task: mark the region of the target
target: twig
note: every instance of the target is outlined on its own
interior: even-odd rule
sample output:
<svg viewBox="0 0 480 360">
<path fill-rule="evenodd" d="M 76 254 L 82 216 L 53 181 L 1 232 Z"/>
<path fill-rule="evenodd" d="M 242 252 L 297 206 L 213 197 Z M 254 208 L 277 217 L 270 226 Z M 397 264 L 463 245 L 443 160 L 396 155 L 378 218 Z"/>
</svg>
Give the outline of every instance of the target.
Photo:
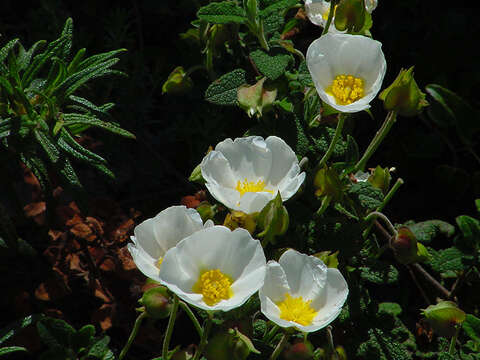
<svg viewBox="0 0 480 360">
<path fill-rule="evenodd" d="M 428 305 L 431 305 L 431 303 L 427 296 L 425 292 L 416 278 L 414 273 L 412 269 L 409 265 L 406 265 L 407 268 L 412 278 L 420 292 L 423 297 Z"/>
<path fill-rule="evenodd" d="M 450 292 L 444 287 L 434 278 L 419 264 L 418 263 L 414 263 L 410 265 L 417 270 L 419 272 L 438 290 L 446 297 L 448 298 L 450 296 Z"/>
</svg>

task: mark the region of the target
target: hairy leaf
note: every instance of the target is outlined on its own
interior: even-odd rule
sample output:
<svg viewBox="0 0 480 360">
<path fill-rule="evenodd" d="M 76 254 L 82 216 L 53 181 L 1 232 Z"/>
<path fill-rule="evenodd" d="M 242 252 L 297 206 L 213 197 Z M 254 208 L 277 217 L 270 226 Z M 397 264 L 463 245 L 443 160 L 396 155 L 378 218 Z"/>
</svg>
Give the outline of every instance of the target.
<svg viewBox="0 0 480 360">
<path fill-rule="evenodd" d="M 361 278 L 367 281 L 377 284 L 390 284 L 394 283 L 398 281 L 399 273 L 397 269 L 393 265 L 377 260 L 372 260 L 368 262 L 367 266 L 360 267 L 360 274 Z"/>
<path fill-rule="evenodd" d="M 393 359 L 398 360 L 408 360 L 412 359 L 411 354 L 409 353 L 404 345 L 394 341 L 390 336 L 378 328 L 373 328 L 368 331 L 369 339 L 358 347 L 357 355 L 364 359 L 368 359 L 389 360 Z"/>
<path fill-rule="evenodd" d="M 463 329 L 468 336 L 473 340 L 479 343 L 480 343 L 480 319 L 471 314 L 467 314 L 465 320 L 462 325 Z"/>
<path fill-rule="evenodd" d="M 414 234 L 416 236 L 417 240 L 424 243 L 428 243 L 437 237 L 442 235 L 448 238 L 454 234 L 455 230 L 454 226 L 444 221 L 440 220 L 430 220 L 422 222 L 416 223 L 412 225 L 407 225 Z"/>
<path fill-rule="evenodd" d="M 251 53 L 250 52 L 250 57 L 257 67 L 259 71 L 270 79 L 275 80 L 283 75 L 292 58 L 291 54 L 286 54 L 280 51 L 273 50 L 269 53 L 267 53 L 263 50 L 257 50 Z"/>
<path fill-rule="evenodd" d="M 207 89 L 205 93 L 205 99 L 210 102 L 219 105 L 233 105 L 237 103 L 237 88 L 246 83 L 246 72 L 241 69 L 236 69 L 226 74 L 225 74 L 218 79 L 213 82 Z"/>
<path fill-rule="evenodd" d="M 79 114 L 63 114 L 64 122 L 66 127 L 73 125 L 80 124 L 89 126 L 98 127 L 116 134 L 129 138 L 135 138 L 135 135 L 121 128 L 110 122 L 103 121 L 96 118 L 92 116 Z"/>
<path fill-rule="evenodd" d="M 235 2 L 231 1 L 223 1 L 221 2 L 213 2 L 207 5 L 200 8 L 197 13 L 197 17 L 200 19 L 210 23 L 217 24 L 237 23 L 241 24 L 245 22 L 246 16 L 243 8 L 239 7 Z"/>
<path fill-rule="evenodd" d="M 462 271 L 465 269 L 465 265 L 462 262 L 463 253 L 459 249 L 455 247 L 451 247 L 449 248 L 440 250 L 436 251 L 436 250 L 430 248 L 428 249 L 432 257 L 429 263 L 434 271 L 441 273 L 449 271 Z"/>
<path fill-rule="evenodd" d="M 384 196 L 381 190 L 372 186 L 369 182 L 358 182 L 360 183 L 353 184 L 349 190 L 349 194 L 357 198 L 361 206 L 368 210 L 372 210 L 375 209 L 381 205 L 383 200 Z"/>
</svg>

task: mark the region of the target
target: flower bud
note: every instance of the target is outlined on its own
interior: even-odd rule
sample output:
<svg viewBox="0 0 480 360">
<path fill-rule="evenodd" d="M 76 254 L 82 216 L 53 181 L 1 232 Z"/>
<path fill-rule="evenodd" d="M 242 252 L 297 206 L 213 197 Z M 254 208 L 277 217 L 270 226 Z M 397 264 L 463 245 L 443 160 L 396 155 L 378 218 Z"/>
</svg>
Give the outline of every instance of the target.
<svg viewBox="0 0 480 360">
<path fill-rule="evenodd" d="M 368 178 L 368 181 L 375 187 L 381 190 L 385 195 L 388 191 L 390 186 L 391 176 L 388 167 L 384 169 L 382 168 L 378 165 L 373 172 Z"/>
<path fill-rule="evenodd" d="M 226 330 L 222 330 L 213 336 L 208 342 L 205 353 L 206 360 L 245 360 L 251 352 L 255 353 L 259 353 L 252 344 L 251 340 L 236 329 L 230 329 Z"/>
<path fill-rule="evenodd" d="M 258 216 L 257 221 L 259 226 L 263 231 L 257 235 L 261 237 L 265 238 L 265 244 L 269 242 L 274 240 L 275 236 L 282 235 L 287 231 L 289 224 L 289 217 L 287 209 L 283 206 L 282 199 L 279 192 L 274 199 L 267 203 Z"/>
<path fill-rule="evenodd" d="M 366 19 L 365 0 L 344 0 L 339 3 L 336 8 L 335 13 L 334 23 L 336 28 L 341 31 L 347 30 L 349 33 L 356 32 L 360 32 L 364 26 Z"/>
<path fill-rule="evenodd" d="M 215 212 L 212 207 L 210 203 L 206 201 L 202 201 L 196 208 L 197 212 L 199 213 L 201 217 L 203 222 L 213 218 L 215 216 Z"/>
<path fill-rule="evenodd" d="M 312 346 L 308 341 L 306 342 L 298 342 L 292 345 L 287 349 L 285 350 L 284 355 L 284 359 L 287 360 L 308 360 L 313 359 L 313 353 Z"/>
<path fill-rule="evenodd" d="M 326 167 L 319 170 L 315 176 L 314 181 L 314 187 L 317 189 L 314 194 L 318 197 L 329 196 L 333 199 L 337 200 L 341 198 L 343 193 L 343 187 L 339 177 L 337 173 L 331 168 Z"/>
<path fill-rule="evenodd" d="M 397 236 L 393 240 L 391 244 L 393 250 L 396 258 L 400 263 L 405 264 L 410 264 L 410 263 L 426 261 L 430 256 L 427 250 L 422 244 L 417 241 L 416 237 L 412 231 L 406 226 L 401 226 L 398 230 Z"/>
<path fill-rule="evenodd" d="M 315 254 L 313 255 L 323 261 L 328 268 L 337 268 L 339 263 L 337 258 L 339 251 L 337 251 L 333 253 L 332 252 L 327 250 L 328 251 L 323 251 Z"/>
<path fill-rule="evenodd" d="M 165 82 L 162 87 L 162 94 L 166 93 L 173 94 L 181 94 L 190 91 L 193 87 L 193 83 L 192 79 L 188 76 L 183 67 L 179 66 L 174 69 Z"/>
<path fill-rule="evenodd" d="M 155 319 L 162 319 L 167 318 L 170 314 L 173 305 L 170 300 L 170 295 L 169 295 L 166 287 L 161 286 L 151 288 L 144 293 L 142 297 L 139 301 L 145 308 L 145 310 L 149 316 Z"/>
<path fill-rule="evenodd" d="M 223 225 L 233 230 L 239 227 L 243 228 L 248 230 L 252 235 L 256 227 L 255 216 L 251 214 L 247 214 L 241 211 L 233 210 L 225 217 Z"/>
<path fill-rule="evenodd" d="M 391 110 L 396 111 L 400 116 L 411 117 L 415 116 L 421 112 L 423 107 L 427 106 L 428 103 L 425 99 L 425 94 L 419 88 L 413 77 L 413 66 L 407 70 L 401 69 L 399 74 L 392 84 L 380 93 L 379 98 L 384 101 L 384 106 L 386 110 Z"/>
<path fill-rule="evenodd" d="M 446 337 L 451 337 L 455 335 L 457 327 L 462 324 L 466 317 L 466 313 L 457 307 L 456 303 L 449 301 L 442 301 L 437 304 L 428 306 L 426 309 L 422 309 L 422 313 L 425 317 L 432 328 L 438 335 Z"/>
<path fill-rule="evenodd" d="M 266 79 L 265 76 L 255 84 L 251 86 L 245 85 L 240 86 L 237 91 L 237 97 L 240 107 L 244 109 L 249 117 L 256 115 L 257 117 L 261 117 L 262 113 L 270 109 L 276 98 L 277 93 L 277 89 L 267 89 L 263 86 Z"/>
<path fill-rule="evenodd" d="M 200 184 L 204 184 L 205 182 L 205 181 L 202 175 L 201 170 L 200 164 L 195 167 L 195 168 L 192 172 L 188 179 L 188 180 L 192 182 L 196 182 Z"/>
</svg>

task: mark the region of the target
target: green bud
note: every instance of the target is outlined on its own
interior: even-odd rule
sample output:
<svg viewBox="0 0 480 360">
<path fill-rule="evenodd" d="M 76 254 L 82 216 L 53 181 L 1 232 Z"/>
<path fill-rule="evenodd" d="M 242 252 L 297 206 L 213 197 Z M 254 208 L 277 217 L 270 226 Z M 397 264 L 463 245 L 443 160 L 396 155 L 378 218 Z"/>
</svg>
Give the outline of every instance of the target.
<svg viewBox="0 0 480 360">
<path fill-rule="evenodd" d="M 330 196 L 333 199 L 338 200 L 342 197 L 343 193 L 343 186 L 337 173 L 331 168 L 326 167 L 319 170 L 315 176 L 314 181 L 314 187 L 316 188 L 315 195 L 318 197 Z"/>
<path fill-rule="evenodd" d="M 252 214 L 247 214 L 241 211 L 232 210 L 225 218 L 223 225 L 233 230 L 239 227 L 243 228 L 247 230 L 252 234 L 254 233 L 256 227 L 256 223 L 255 218 L 257 214 L 256 213 Z"/>
<path fill-rule="evenodd" d="M 425 317 L 432 328 L 436 332 L 441 336 L 448 337 L 454 337 L 457 327 L 463 323 L 466 317 L 466 313 L 457 307 L 456 303 L 449 301 L 442 301 L 437 304 L 428 306 L 426 309 L 422 309 L 422 313 Z"/>
<path fill-rule="evenodd" d="M 388 168 L 384 168 L 384 169 L 379 166 L 377 166 L 373 172 L 368 178 L 368 181 L 375 187 L 381 190 L 385 195 L 388 191 L 390 186 L 391 176 Z"/>
<path fill-rule="evenodd" d="M 364 26 L 366 19 L 365 0 L 342 0 L 336 8 L 335 13 L 334 23 L 336 28 L 341 31 L 345 31 L 346 30 L 351 33 L 354 32 L 360 32 Z"/>
<path fill-rule="evenodd" d="M 339 251 L 337 251 L 333 253 L 332 252 L 327 250 L 328 251 L 323 251 L 315 254 L 313 255 L 323 261 L 328 268 L 337 268 L 339 263 L 337 258 Z"/>
<path fill-rule="evenodd" d="M 216 333 L 208 342 L 205 353 L 206 360 L 245 360 L 251 352 L 259 354 L 259 351 L 255 349 L 250 339 L 236 329 L 230 329 L 226 330 L 222 330 Z"/>
<path fill-rule="evenodd" d="M 183 67 L 179 66 L 174 69 L 170 74 L 165 82 L 162 87 L 162 94 L 166 93 L 173 94 L 180 94 L 185 93 L 189 91 L 193 88 L 193 82 L 191 78 L 187 74 L 184 70 Z"/>
<path fill-rule="evenodd" d="M 197 212 L 199 213 L 201 217 L 203 222 L 213 218 L 215 216 L 215 212 L 212 206 L 209 202 L 206 201 L 202 201 L 196 208 Z"/>
<path fill-rule="evenodd" d="M 337 357 L 338 360 L 347 360 L 347 355 L 345 349 L 341 346 L 337 346 L 335 349 L 337 353 L 338 356 Z"/>
<path fill-rule="evenodd" d="M 276 197 L 272 200 L 264 207 L 260 213 L 257 218 L 257 223 L 263 231 L 257 235 L 261 237 L 265 238 L 265 243 L 272 242 L 274 241 L 275 236 L 282 235 L 287 231 L 289 223 L 289 217 L 287 209 L 283 205 L 281 197 L 279 191 Z"/>
<path fill-rule="evenodd" d="M 428 106 L 428 103 L 425 99 L 426 94 L 421 91 L 414 79 L 413 66 L 407 70 L 401 69 L 399 74 L 392 84 L 380 93 L 379 98 L 384 101 L 384 106 L 386 110 L 391 110 L 396 111 L 400 116 L 411 117 L 418 115 L 424 107 Z"/>
<path fill-rule="evenodd" d="M 196 166 L 189 177 L 188 180 L 192 182 L 196 182 L 200 184 L 204 184 L 205 182 L 205 181 L 202 175 L 200 164 Z"/>
<path fill-rule="evenodd" d="M 170 295 L 169 295 L 166 287 L 162 286 L 157 286 L 159 287 L 154 287 L 147 290 L 139 301 L 145 308 L 145 310 L 149 316 L 155 319 L 162 319 L 167 318 L 170 314 L 173 305 L 170 300 Z"/>
<path fill-rule="evenodd" d="M 257 118 L 261 117 L 263 112 L 268 111 L 272 106 L 276 98 L 277 94 L 277 89 L 268 89 L 264 87 L 264 83 L 266 80 L 265 76 L 264 78 L 260 79 L 256 84 L 251 86 L 247 85 L 243 85 L 238 88 L 237 92 L 237 96 L 238 102 L 240 107 L 246 111 L 248 116 L 251 117 L 256 114 Z"/>
</svg>

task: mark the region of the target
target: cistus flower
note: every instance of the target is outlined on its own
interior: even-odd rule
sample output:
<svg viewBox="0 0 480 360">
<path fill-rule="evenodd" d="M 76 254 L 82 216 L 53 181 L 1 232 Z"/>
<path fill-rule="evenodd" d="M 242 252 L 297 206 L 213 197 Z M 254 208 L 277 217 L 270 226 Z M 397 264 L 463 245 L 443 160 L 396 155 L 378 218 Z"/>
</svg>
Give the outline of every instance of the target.
<svg viewBox="0 0 480 360">
<path fill-rule="evenodd" d="M 319 259 L 313 256 L 308 256 L 291 249 L 283 253 L 278 262 L 268 261 L 264 284 L 259 293 L 261 304 L 261 310 L 266 317 L 281 327 L 294 327 L 303 332 L 313 332 L 325 327 L 333 321 L 339 314 L 348 294 L 347 284 L 340 271 L 334 268 L 329 268 Z"/>
<path fill-rule="evenodd" d="M 264 139 L 258 136 L 250 136 L 233 140 L 229 138 L 221 142 L 203 158 L 201 165 L 202 175 L 206 182 L 206 187 L 214 198 L 232 210 L 239 210 L 249 214 L 259 211 L 280 192 L 281 198 L 285 201 L 295 194 L 305 179 L 305 172 L 301 173 L 297 157 L 291 148 L 280 138 L 273 136 Z"/>
<path fill-rule="evenodd" d="M 205 310 L 217 310 L 228 311 L 241 305 L 262 286 L 265 274 L 266 259 L 263 250 L 259 241 L 252 238 L 247 230 L 238 228 L 233 231 L 223 226 L 213 226 L 196 232 L 181 241 L 174 247 L 168 250 L 163 260 L 159 275 L 161 282 L 182 299 L 192 305 Z"/>
<path fill-rule="evenodd" d="M 204 225 L 200 216 L 196 210 L 187 208 L 184 206 L 172 206 L 162 211 L 154 217 L 146 220 L 134 228 L 134 235 L 130 239 L 134 242 L 128 244 L 127 247 L 138 269 L 146 276 L 156 281 L 160 281 L 158 274 L 165 254 L 169 248 L 176 246 L 178 242 L 184 238 L 205 227 L 212 226 L 214 222 L 208 221 Z"/>
<path fill-rule="evenodd" d="M 386 70 L 386 60 L 381 49 L 382 43 L 362 35 L 336 34 L 328 33 L 312 42 L 307 51 L 307 64 L 318 94 L 323 101 L 339 111 L 346 113 L 353 113 L 370 108 L 369 103 L 374 99 L 381 87 Z"/>
<path fill-rule="evenodd" d="M 306 13 L 310 21 L 314 24 L 323 27 L 325 27 L 327 21 L 329 16 L 330 10 L 330 2 L 323 0 L 305 0 L 305 7 Z M 365 0 L 365 8 L 367 12 L 372 13 L 377 6 L 377 0 Z M 334 21 L 332 21 L 331 25 L 328 30 L 334 32 L 339 32 L 334 25 Z"/>
</svg>

